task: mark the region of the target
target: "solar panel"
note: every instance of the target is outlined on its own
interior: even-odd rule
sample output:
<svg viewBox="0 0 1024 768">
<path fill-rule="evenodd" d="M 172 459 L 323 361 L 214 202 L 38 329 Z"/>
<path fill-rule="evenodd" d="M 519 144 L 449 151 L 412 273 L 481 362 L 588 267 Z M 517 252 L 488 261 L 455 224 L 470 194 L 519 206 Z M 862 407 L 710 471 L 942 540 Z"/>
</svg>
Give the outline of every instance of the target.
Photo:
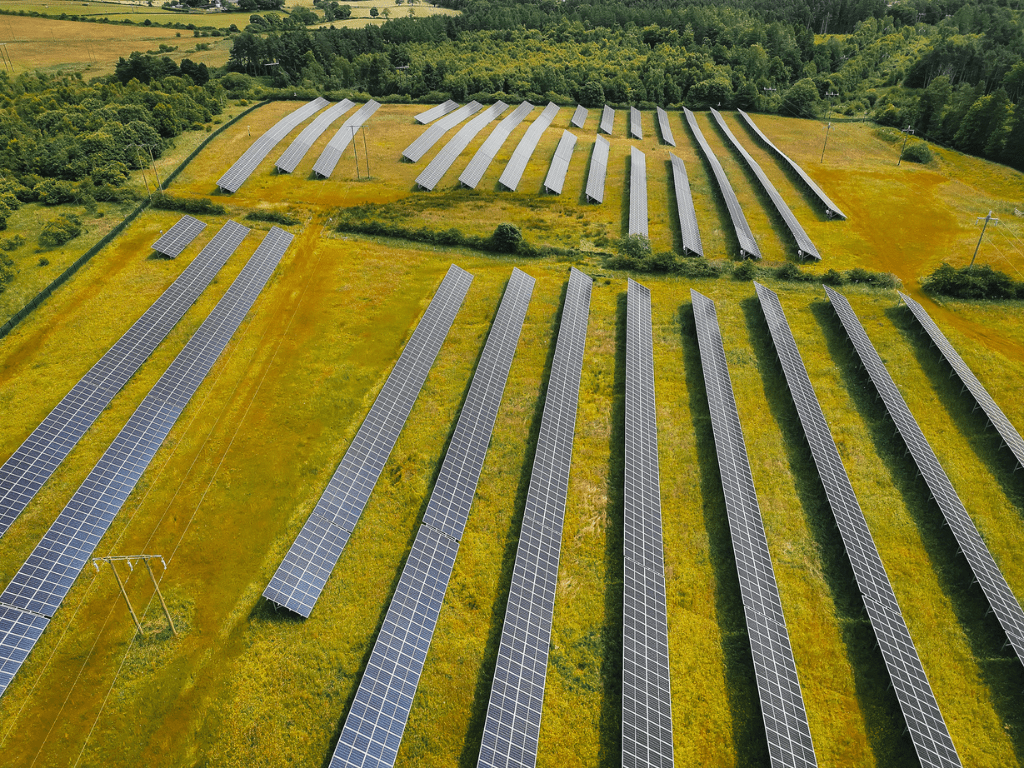
<svg viewBox="0 0 1024 768">
<path fill-rule="evenodd" d="M 297 126 L 329 103 L 324 98 L 318 98 L 289 113 L 255 141 L 231 167 L 217 180 L 217 186 L 225 191 L 234 193 L 255 170 L 259 164 L 280 141 Z"/>
<path fill-rule="evenodd" d="M 672 132 L 666 111 L 660 107 L 656 108 L 657 117 L 663 141 L 669 145 L 675 147 L 676 143 Z"/>
<path fill-rule="evenodd" d="M 899 295 L 923 330 L 948 364 L 985 414 L 1021 467 L 1024 468 L 1024 441 L 1019 433 L 948 340 L 923 307 L 913 299 L 900 292 Z"/>
<path fill-rule="evenodd" d="M 559 108 L 556 104 L 549 102 L 539 117 L 528 128 L 520 141 L 504 171 L 499 179 L 499 183 L 510 191 L 515 191 L 542 135 L 557 114 Z"/>
<path fill-rule="evenodd" d="M 714 302 L 696 291 L 691 290 L 701 360 L 730 531 L 754 665 L 755 673 L 772 766 L 816 766 L 816 760 L 799 682 L 785 621 L 732 388 Z"/>
<path fill-rule="evenodd" d="M 629 279 L 627 295 L 626 393 L 624 508 L 623 660 L 622 719 L 622 765 L 626 768 L 670 768 L 674 765 L 666 592 L 662 532 L 650 290 Z"/>
<path fill-rule="evenodd" d="M 692 196 L 684 164 L 682 159 L 670 153 L 679 222 L 683 249 L 703 258 L 703 250 Z"/>
<path fill-rule="evenodd" d="M 476 116 L 459 131 L 455 135 L 430 162 L 421 174 L 417 177 L 416 182 L 422 189 L 433 190 L 447 171 L 469 144 L 484 127 L 503 113 L 509 106 L 503 102 L 499 101 Z"/>
<path fill-rule="evenodd" d="M 443 103 L 422 112 L 415 116 L 415 120 L 423 124 L 427 124 L 459 108 L 458 103 L 452 100 L 448 100 Z"/>
<path fill-rule="evenodd" d="M 629 223 L 628 227 L 630 236 L 637 235 L 648 236 L 648 211 L 646 165 L 645 154 L 635 147 L 631 147 L 630 174 Z"/>
<path fill-rule="evenodd" d="M 639 139 L 643 139 L 640 111 L 631 106 L 630 109 L 630 135 L 635 138 Z"/>
<path fill-rule="evenodd" d="M 720 114 L 712 108 L 711 113 L 717 123 L 732 145 L 743 158 L 756 177 L 790 232 L 797 245 L 797 255 L 801 258 L 809 258 L 820 260 L 821 256 L 793 213 L 756 161 L 746 150 L 730 130 Z"/>
<path fill-rule="evenodd" d="M 572 126 L 582 129 L 590 111 L 581 105 L 578 105 L 575 110 L 570 122 Z"/>
<path fill-rule="evenodd" d="M 898 604 L 890 582 L 822 411 L 777 295 L 755 282 L 755 288 L 806 439 L 842 539 L 895 692 L 921 765 L 927 768 L 947 768 L 960 765 L 960 761 Z"/>
<path fill-rule="evenodd" d="M 475 189 L 493 160 L 511 133 L 535 107 L 525 100 L 514 111 L 504 118 L 486 139 L 460 176 L 460 182 L 469 188 Z"/>
<path fill-rule="evenodd" d="M 599 203 L 603 202 L 610 144 L 604 137 L 597 135 L 592 153 L 585 195 L 589 202 Z"/>
<path fill-rule="evenodd" d="M 177 257 L 205 228 L 207 224 L 185 214 L 165 233 L 152 245 L 152 249 L 173 259 Z"/>
<path fill-rule="evenodd" d="M 611 135 L 613 131 L 614 119 L 614 110 L 606 104 L 603 108 L 599 130 Z"/>
<path fill-rule="evenodd" d="M 332 768 L 347 766 L 393 766 L 401 741 L 456 558 L 529 302 L 535 280 L 516 268 L 512 276 L 491 329 L 424 516 L 359 686 L 331 761 Z"/>
<path fill-rule="evenodd" d="M 430 150 L 439 139 L 453 127 L 474 114 L 483 107 L 478 101 L 473 101 L 460 108 L 447 114 L 425 129 L 421 135 L 403 151 L 403 157 L 412 162 L 418 162 L 426 152 Z"/>
<path fill-rule="evenodd" d="M 749 256 L 760 259 L 761 254 L 733 189 L 721 165 L 701 131 L 692 112 L 684 107 L 684 115 L 706 159 L 712 170 L 719 188 L 727 207 L 733 227 L 739 243 L 741 256 Z"/>
<path fill-rule="evenodd" d="M 0 536 L 2 536 L 114 397 L 145 361 L 209 284 L 250 229 L 229 220 L 173 283 L 76 384 L 0 468 Z"/>
<path fill-rule="evenodd" d="M 544 188 L 551 193 L 558 194 L 562 193 L 567 172 L 577 140 L 576 136 L 568 131 L 564 131 L 555 152 L 547 175 L 544 182 Z"/>
<path fill-rule="evenodd" d="M 959 497 L 871 342 L 845 297 L 826 286 L 825 289 L 840 320 L 875 388 L 886 407 L 916 465 L 967 561 L 991 608 L 1019 659 L 1024 663 L 1024 613 Z"/>
<path fill-rule="evenodd" d="M 328 108 L 311 122 L 288 147 L 275 164 L 279 171 L 292 173 L 313 144 L 326 130 L 331 124 L 352 108 L 355 104 L 346 98 Z"/>
<path fill-rule="evenodd" d="M 452 265 L 395 365 L 322 495 L 263 594 L 266 599 L 306 618 L 310 615 L 362 512 L 415 402 L 473 278 L 468 272 Z"/>
<path fill-rule="evenodd" d="M 762 131 L 758 128 L 749 115 L 741 110 L 736 110 L 751 129 L 762 141 L 772 151 L 781 159 L 788 164 L 793 171 L 800 177 L 810 190 L 824 206 L 828 217 L 836 216 L 846 220 L 846 215 L 836 206 L 801 167 L 773 144 Z"/>
<path fill-rule="evenodd" d="M 381 106 L 378 102 L 371 100 L 365 104 L 345 122 L 336 134 L 327 145 L 314 165 L 313 172 L 325 179 L 330 177 L 348 145 L 354 138 L 355 134 L 376 111 Z"/>
<path fill-rule="evenodd" d="M 590 302 L 591 278 L 572 268 L 559 329 L 528 492 L 496 664 L 485 721 L 478 767 L 534 766 L 536 762 L 562 531 Z"/>
<path fill-rule="evenodd" d="M 273 272 L 292 239 L 292 235 L 275 227 L 268 234 L 217 305 L 144 399 L 0 596 L 0 609 L 10 621 L 10 609 L 51 619 L 185 406 L 204 379 Z M 7 682 L 15 674 L 44 627 L 23 617 L 20 643 L 2 643 L 5 655 L 0 661 Z"/>
</svg>

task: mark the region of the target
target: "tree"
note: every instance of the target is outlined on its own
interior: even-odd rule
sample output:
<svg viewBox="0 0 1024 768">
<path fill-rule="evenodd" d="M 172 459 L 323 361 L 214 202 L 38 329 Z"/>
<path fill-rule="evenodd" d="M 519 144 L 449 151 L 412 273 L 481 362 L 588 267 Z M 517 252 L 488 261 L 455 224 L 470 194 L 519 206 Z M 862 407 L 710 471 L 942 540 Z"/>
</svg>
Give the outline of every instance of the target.
<svg viewBox="0 0 1024 768">
<path fill-rule="evenodd" d="M 515 253 L 521 246 L 523 242 L 523 237 L 521 232 L 515 225 L 507 223 L 502 223 L 497 226 L 490 239 L 490 244 L 493 250 L 504 253 Z"/>
<path fill-rule="evenodd" d="M 39 236 L 40 245 L 47 248 L 55 248 L 63 245 L 81 234 L 82 230 L 81 219 L 76 215 L 69 213 L 62 213 L 53 220 L 44 225 Z"/>
<path fill-rule="evenodd" d="M 817 117 L 821 100 L 814 82 L 807 77 L 798 81 L 785 92 L 783 99 L 783 110 L 800 117 Z"/>
<path fill-rule="evenodd" d="M 602 106 L 605 102 L 605 94 L 601 83 L 593 80 L 588 80 L 584 85 L 580 92 L 579 99 L 581 104 L 587 107 L 597 107 Z"/>
<path fill-rule="evenodd" d="M 379 16 L 379 12 L 377 8 L 375 7 L 371 7 L 369 14 L 371 18 L 376 18 Z"/>
</svg>

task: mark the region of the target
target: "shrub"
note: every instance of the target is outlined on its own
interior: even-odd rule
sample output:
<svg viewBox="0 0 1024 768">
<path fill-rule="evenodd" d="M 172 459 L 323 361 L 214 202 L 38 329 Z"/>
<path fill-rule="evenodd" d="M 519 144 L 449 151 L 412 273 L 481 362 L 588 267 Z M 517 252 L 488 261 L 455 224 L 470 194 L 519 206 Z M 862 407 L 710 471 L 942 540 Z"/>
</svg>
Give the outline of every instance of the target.
<svg viewBox="0 0 1024 768">
<path fill-rule="evenodd" d="M 22 235 L 18 234 L 0 241 L 0 249 L 7 252 L 13 251 L 25 244 L 26 240 Z"/>
<path fill-rule="evenodd" d="M 721 265 L 710 261 L 704 258 L 689 258 L 676 263 L 676 269 L 677 273 L 685 277 L 692 278 L 717 278 L 721 275 L 723 270 Z"/>
<path fill-rule="evenodd" d="M 49 178 L 44 178 L 35 186 L 34 191 L 38 200 L 46 205 L 56 205 L 75 201 L 75 191 L 73 186 L 70 182 L 62 180 L 56 180 Z"/>
<path fill-rule="evenodd" d="M 225 207 L 205 198 L 196 199 L 175 197 L 163 192 L 158 192 L 152 196 L 152 208 L 195 214 L 221 215 L 226 213 Z"/>
<path fill-rule="evenodd" d="M 908 146 L 903 153 L 903 159 L 909 162 L 922 163 L 927 163 L 931 161 L 933 157 L 931 150 L 925 142 L 918 142 Z"/>
<path fill-rule="evenodd" d="M 5 255 L 0 255 L 0 294 L 4 291 L 9 283 L 12 281 L 16 274 L 13 260 L 9 257 Z"/>
<path fill-rule="evenodd" d="M 759 272 L 753 261 L 748 260 L 745 261 L 733 271 L 733 278 L 739 280 L 752 280 L 758 278 Z"/>
<path fill-rule="evenodd" d="M 804 274 L 797 265 L 791 262 L 787 262 L 774 270 L 773 275 L 776 279 L 786 281 L 807 281 L 813 278 L 809 275 Z"/>
<path fill-rule="evenodd" d="M 945 262 L 937 270 L 922 281 L 923 288 L 930 293 L 965 299 L 1001 299 L 1024 298 L 1024 282 L 1014 280 L 1009 276 L 986 265 L 957 269 Z"/>
<path fill-rule="evenodd" d="M 286 226 L 296 225 L 301 222 L 298 218 L 282 212 L 274 211 L 253 211 L 246 214 L 244 218 L 247 220 L 274 223 Z"/>
<path fill-rule="evenodd" d="M 50 264 L 49 260 L 45 257 L 41 257 L 39 260 L 38 265 L 40 267 L 44 267 L 49 265 Z"/>
<path fill-rule="evenodd" d="M 82 230 L 81 219 L 76 215 L 69 213 L 62 213 L 53 220 L 44 225 L 39 236 L 39 244 L 44 247 L 51 248 L 60 247 L 81 234 Z"/>
<path fill-rule="evenodd" d="M 523 236 L 521 232 L 514 224 L 502 223 L 497 226 L 490 238 L 490 246 L 492 250 L 504 253 L 514 253 L 518 251 L 523 242 Z"/>
</svg>

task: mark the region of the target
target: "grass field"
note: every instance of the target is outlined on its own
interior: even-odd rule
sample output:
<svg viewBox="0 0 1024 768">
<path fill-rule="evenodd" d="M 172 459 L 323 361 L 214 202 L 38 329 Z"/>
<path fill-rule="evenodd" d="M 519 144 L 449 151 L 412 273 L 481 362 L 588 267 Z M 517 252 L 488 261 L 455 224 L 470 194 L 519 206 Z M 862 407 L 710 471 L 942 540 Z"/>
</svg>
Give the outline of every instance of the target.
<svg viewBox="0 0 1024 768">
<path fill-rule="evenodd" d="M 0 747 L 7 765 L 273 766 L 323 764 L 333 747 L 423 510 L 466 388 L 513 264 L 532 274 L 537 284 L 453 577 L 399 756 L 400 766 L 475 766 L 568 263 L 552 259 L 529 261 L 331 233 L 329 220 L 338 206 L 379 202 L 408 224 L 488 234 L 500 220 L 518 224 L 530 242 L 579 247 L 620 237 L 625 226 L 628 141 L 614 136 L 604 205 L 581 202 L 596 115 L 585 126 L 561 198 L 538 196 L 548 162 L 572 111 L 564 108 L 542 140 L 517 194 L 496 192 L 496 179 L 526 126 L 518 127 L 475 193 L 453 189 L 480 136 L 432 194 L 412 190 L 425 163 L 400 163 L 400 152 L 421 130 L 410 118 L 423 107 L 385 105 L 366 126 L 371 180 L 358 182 L 351 147 L 328 182 L 308 178 L 323 136 L 291 176 L 271 172 L 282 143 L 233 197 L 214 193 L 215 180 L 261 132 L 296 105 L 274 103 L 246 117 L 205 150 L 171 186 L 174 194 L 212 195 L 238 218 L 257 206 L 292 210 L 305 220 L 276 274 L 115 521 L 96 554 L 159 553 L 169 560 L 162 587 L 182 636 L 171 639 L 145 574 L 136 569 L 126 586 L 152 634 L 138 640 L 109 571 L 86 570 L 0 703 Z M 915 759 L 790 400 L 751 284 L 739 281 L 640 276 L 652 291 L 676 759 L 679 765 L 760 766 L 768 764 L 690 307 L 691 287 L 715 299 L 820 766 L 889 766 Z M 780 297 L 962 760 L 969 766 L 1024 766 L 1024 675 L 1002 637 L 864 375 L 819 286 L 767 282 Z M 625 275 L 583 256 L 576 265 L 595 277 L 567 508 L 539 760 L 543 768 L 619 765 Z M 757 116 L 760 127 L 814 176 L 851 219 L 827 222 L 730 114 L 727 120 L 792 205 L 825 257 L 816 270 L 861 266 L 895 272 L 919 296 L 917 280 L 947 258 L 964 264 L 978 235 L 974 217 L 993 208 L 1007 225 L 997 245 L 1011 259 L 1024 180 L 1004 168 L 942 151 L 930 167 L 895 167 L 897 150 L 868 126 L 845 124 L 834 132 L 822 167 L 817 123 Z M 0 457 L 8 456 L 62 395 L 181 271 L 224 219 L 204 216 L 211 226 L 176 262 L 146 258 L 148 246 L 177 216 L 148 211 L 0 343 Z M 301 622 L 270 610 L 258 597 L 318 498 L 445 271 L 452 261 L 474 273 L 475 280 L 359 525 L 311 618 Z M 912 326 L 893 292 L 846 288 L 851 300 L 1018 597 L 1024 599 L 1024 487 L 996 442 Z M 7 582 L 141 399 L 226 289 L 260 239 L 255 232 L 88 433 L 0 543 L 0 582 Z M 930 311 L 1017 426 L 1024 424 L 1024 405 L 1015 397 L 1024 369 L 1020 305 L 924 301 Z M 673 112 L 672 127 L 688 169 L 706 250 L 717 259 L 736 248 L 683 121 Z M 644 113 L 652 240 L 657 251 L 677 246 L 667 151 Z M 792 250 L 706 115 L 700 116 L 770 261 L 792 259 Z M 997 259 L 985 243 L 979 259 Z"/>
</svg>

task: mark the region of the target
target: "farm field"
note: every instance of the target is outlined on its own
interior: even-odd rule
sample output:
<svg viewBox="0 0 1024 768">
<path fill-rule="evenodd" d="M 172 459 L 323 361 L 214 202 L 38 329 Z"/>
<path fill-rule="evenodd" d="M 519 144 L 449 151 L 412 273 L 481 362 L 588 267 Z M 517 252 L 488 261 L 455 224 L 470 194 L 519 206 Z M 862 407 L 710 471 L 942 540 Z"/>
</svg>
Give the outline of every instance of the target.
<svg viewBox="0 0 1024 768">
<path fill-rule="evenodd" d="M 516 193 L 497 191 L 497 178 L 538 109 L 512 133 L 476 191 L 456 189 L 458 176 L 490 130 L 482 131 L 432 193 L 416 191 L 414 180 L 443 142 L 416 164 L 400 162 L 401 151 L 424 129 L 411 119 L 423 106 L 383 105 L 328 180 L 311 179 L 311 166 L 339 124 L 320 138 L 291 176 L 272 167 L 298 129 L 276 148 L 234 196 L 216 192 L 216 180 L 256 137 L 299 104 L 278 102 L 256 109 L 211 143 L 171 185 L 174 195 L 212 197 L 237 220 L 256 209 L 288 211 L 303 222 L 276 273 L 121 511 L 96 554 L 157 553 L 168 561 L 161 585 L 181 637 L 171 637 L 145 572 L 137 568 L 125 585 L 149 635 L 138 639 L 110 571 L 87 568 L 0 702 L 0 750 L 10 765 L 322 765 L 333 748 L 408 550 L 510 271 L 516 265 L 538 279 L 466 532 L 399 756 L 400 766 L 473 766 L 476 761 L 569 263 L 595 277 L 573 457 L 538 765 L 547 767 L 620 765 L 622 509 L 626 275 L 601 263 L 626 228 L 629 146 L 647 153 L 650 231 L 655 252 L 679 246 L 669 160 L 651 112 L 643 112 L 644 141 L 625 139 L 627 111 L 617 111 L 604 204 L 587 206 L 582 197 L 598 114 L 590 111 L 560 197 L 539 194 L 552 153 L 573 111 L 564 107 L 544 135 Z M 691 287 L 714 298 L 820 766 L 894 766 L 915 759 L 750 283 L 636 274 L 652 291 L 675 748 L 678 765 L 762 766 L 768 761 L 690 306 Z M 967 766 L 1024 766 L 1024 677 L 904 451 L 819 285 L 764 278 L 780 298 L 961 758 Z M 976 217 L 992 209 L 1005 224 L 979 252 L 982 262 L 1023 271 L 1024 220 L 1012 215 L 1024 194 L 1022 174 L 938 148 L 929 166 L 896 166 L 899 144 L 866 124 L 835 125 L 823 165 L 818 122 L 754 115 L 760 128 L 814 177 L 850 220 L 828 221 L 730 112 L 729 126 L 772 179 L 824 256 L 811 272 L 860 267 L 894 273 L 926 307 L 1018 428 L 1024 425 L 1024 404 L 1014 396 L 1024 373 L 1024 339 L 1019 304 L 935 302 L 922 295 L 917 280 L 943 262 L 966 263 L 977 239 Z M 178 216 L 150 209 L 0 342 L 0 462 L 10 455 L 60 398 L 185 267 L 227 217 L 203 216 L 209 227 L 175 262 L 150 257 L 149 246 Z M 476 277 L 362 519 L 310 619 L 275 612 L 259 595 L 306 519 L 451 262 Z M 913 326 L 894 292 L 847 286 L 848 296 L 1019 599 L 1024 597 L 1024 486 L 1012 463 Z M 0 542 L 0 582 L 8 581 L 142 398 L 223 294 L 269 225 L 258 224 L 213 283 L 99 419 Z M 401 224 L 487 236 L 499 222 L 515 223 L 531 244 L 581 249 L 578 258 L 528 260 L 331 232 L 340 208 L 366 204 L 366 215 Z M 671 126 L 688 171 L 706 255 L 729 259 L 737 244 L 681 113 L 670 112 Z M 768 263 L 792 261 L 794 249 L 709 117 L 697 118 L 732 181 Z"/>
</svg>

